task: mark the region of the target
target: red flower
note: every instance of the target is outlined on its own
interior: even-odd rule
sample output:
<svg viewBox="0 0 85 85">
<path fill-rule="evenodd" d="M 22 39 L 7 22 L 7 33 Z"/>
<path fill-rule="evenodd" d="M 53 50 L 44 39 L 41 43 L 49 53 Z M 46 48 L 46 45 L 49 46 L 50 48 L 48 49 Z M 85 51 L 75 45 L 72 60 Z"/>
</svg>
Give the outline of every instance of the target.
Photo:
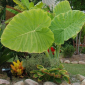
<svg viewBox="0 0 85 85">
<path fill-rule="evenodd" d="M 48 48 L 48 52 L 49 54 L 49 50 Z"/>
<path fill-rule="evenodd" d="M 51 51 L 54 52 L 56 50 L 52 47 L 51 46 Z"/>
<path fill-rule="evenodd" d="M 51 53 L 54 55 L 54 52 Z"/>
<path fill-rule="evenodd" d="M 52 47 L 51 46 L 51 51 L 54 56 L 54 52 L 56 50 Z M 47 52 L 48 50 L 48 54 L 50 52 L 48 48 Z"/>
</svg>

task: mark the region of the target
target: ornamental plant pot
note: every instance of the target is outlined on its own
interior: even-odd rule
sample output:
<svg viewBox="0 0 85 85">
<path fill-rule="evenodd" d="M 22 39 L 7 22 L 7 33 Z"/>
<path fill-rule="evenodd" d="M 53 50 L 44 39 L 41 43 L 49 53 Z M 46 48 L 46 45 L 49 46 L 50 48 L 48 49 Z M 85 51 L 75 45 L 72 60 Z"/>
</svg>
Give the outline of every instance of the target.
<svg viewBox="0 0 85 85">
<path fill-rule="evenodd" d="M 7 20 L 15 16 L 15 14 L 7 10 L 6 11 L 6 20 Z M 8 5 L 6 5 L 6 8 L 9 8 L 19 12 L 22 12 L 19 10 L 15 9 L 12 7 Z"/>
</svg>

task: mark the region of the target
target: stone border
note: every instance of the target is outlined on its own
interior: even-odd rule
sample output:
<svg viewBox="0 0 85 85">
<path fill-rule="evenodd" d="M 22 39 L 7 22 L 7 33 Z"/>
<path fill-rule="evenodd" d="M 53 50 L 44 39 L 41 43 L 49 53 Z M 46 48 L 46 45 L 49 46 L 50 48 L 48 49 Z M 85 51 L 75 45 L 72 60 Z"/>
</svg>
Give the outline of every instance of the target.
<svg viewBox="0 0 85 85">
<path fill-rule="evenodd" d="M 62 63 L 73 64 L 84 64 L 85 66 L 85 62 L 83 61 L 72 61 L 72 62 L 69 60 L 64 60 L 60 59 L 61 64 Z"/>
</svg>

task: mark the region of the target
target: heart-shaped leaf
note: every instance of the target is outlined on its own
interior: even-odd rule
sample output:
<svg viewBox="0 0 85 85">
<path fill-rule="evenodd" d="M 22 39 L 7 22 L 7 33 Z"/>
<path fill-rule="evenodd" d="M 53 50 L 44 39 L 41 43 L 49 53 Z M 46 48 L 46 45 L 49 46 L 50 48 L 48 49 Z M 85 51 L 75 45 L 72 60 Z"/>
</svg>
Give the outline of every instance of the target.
<svg viewBox="0 0 85 85">
<path fill-rule="evenodd" d="M 70 11 L 71 9 L 70 5 L 68 1 L 62 1 L 56 5 L 53 11 L 55 14 L 56 15 L 61 14 L 59 13 L 64 13 Z"/>
<path fill-rule="evenodd" d="M 77 34 L 81 29 L 85 21 L 85 14 L 83 12 L 75 10 L 76 11 L 71 11 L 64 13 L 62 13 L 56 16 L 52 21 L 50 28 L 53 32 L 54 33 L 55 43 L 58 45 L 60 45 L 64 43 L 64 41 L 65 41 Z"/>
<path fill-rule="evenodd" d="M 45 12 L 41 9 L 32 9 L 28 11 L 25 11 L 16 15 L 10 22 L 5 29 L 2 35 L 1 40 L 2 44 L 7 47 L 13 50 L 23 52 L 36 53 L 40 53 L 46 51 L 52 44 L 54 40 L 54 35 L 52 31 L 47 27 L 49 27 L 51 23 L 51 19 L 50 18 L 47 14 L 47 12 Z"/>
</svg>

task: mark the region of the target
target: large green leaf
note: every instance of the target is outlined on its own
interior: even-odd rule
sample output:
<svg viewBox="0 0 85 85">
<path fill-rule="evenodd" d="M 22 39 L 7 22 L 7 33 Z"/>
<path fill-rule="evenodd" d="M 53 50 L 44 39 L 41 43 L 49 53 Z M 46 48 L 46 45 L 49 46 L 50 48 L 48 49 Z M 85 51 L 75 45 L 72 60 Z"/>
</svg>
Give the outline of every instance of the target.
<svg viewBox="0 0 85 85">
<path fill-rule="evenodd" d="M 54 40 L 54 36 L 52 31 L 47 27 L 49 27 L 51 23 L 51 19 L 50 18 L 47 14 L 47 12 L 42 11 L 44 10 L 38 9 L 32 9 L 28 11 L 25 11 L 16 15 L 9 23 L 5 29 L 2 35 L 1 40 L 2 44 L 7 47 L 13 50 L 23 52 L 27 52 L 34 53 L 32 52 L 36 53 L 40 53 L 45 51 L 50 47 Z"/>
<path fill-rule="evenodd" d="M 29 0 L 21 0 L 24 5 L 29 9 Z"/>
<path fill-rule="evenodd" d="M 68 1 L 61 1 L 60 3 L 56 5 L 53 11 L 55 14 L 56 15 L 61 14 L 59 13 L 64 13 L 70 11 L 71 9 L 70 5 Z"/>
<path fill-rule="evenodd" d="M 55 43 L 58 45 L 65 43 L 63 42 L 65 41 L 77 34 L 81 29 L 83 24 L 84 24 L 85 20 L 85 14 L 83 12 L 75 10 L 76 11 L 71 11 L 64 13 L 60 14 L 53 19 L 51 24 L 50 28 L 53 32 L 54 33 Z"/>
</svg>

